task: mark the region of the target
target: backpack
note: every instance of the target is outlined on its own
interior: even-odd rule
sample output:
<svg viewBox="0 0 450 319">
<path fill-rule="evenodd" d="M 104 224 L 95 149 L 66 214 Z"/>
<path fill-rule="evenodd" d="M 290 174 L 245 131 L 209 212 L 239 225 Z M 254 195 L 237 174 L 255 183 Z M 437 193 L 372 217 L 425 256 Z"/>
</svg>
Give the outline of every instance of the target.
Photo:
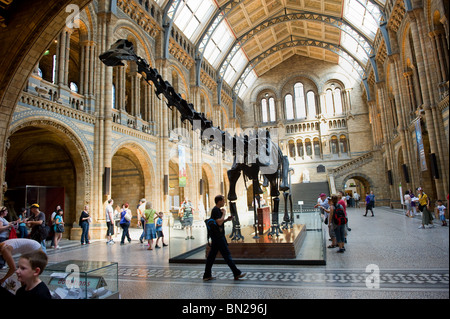
<svg viewBox="0 0 450 319">
<path fill-rule="evenodd" d="M 334 211 L 333 217 L 333 221 L 335 225 L 343 225 L 347 223 L 347 218 L 346 218 L 343 206 L 339 204 L 337 204 Z"/>
<path fill-rule="evenodd" d="M 209 240 L 211 237 L 215 238 L 220 237 L 221 233 L 219 226 L 216 221 L 215 219 L 211 218 L 207 219 L 206 218 L 205 222 L 207 230 L 207 235 L 208 245 L 211 246 Z"/>
</svg>

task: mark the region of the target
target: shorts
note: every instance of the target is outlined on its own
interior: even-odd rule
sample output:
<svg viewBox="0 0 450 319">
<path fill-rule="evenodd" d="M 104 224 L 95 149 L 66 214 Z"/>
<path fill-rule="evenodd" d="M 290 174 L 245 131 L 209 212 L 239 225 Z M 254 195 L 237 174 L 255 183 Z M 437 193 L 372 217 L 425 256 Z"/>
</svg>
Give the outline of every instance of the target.
<svg viewBox="0 0 450 319">
<path fill-rule="evenodd" d="M 155 239 L 156 237 L 155 224 L 151 223 L 152 224 L 146 224 L 145 227 L 145 238 L 146 240 Z"/>
<path fill-rule="evenodd" d="M 186 227 L 187 226 L 192 226 L 193 224 L 193 217 L 185 217 L 187 218 L 183 218 L 181 221 L 182 225 Z"/>
<path fill-rule="evenodd" d="M 163 231 L 161 230 L 157 231 L 156 232 L 157 238 L 165 237 L 164 236 Z"/>
<path fill-rule="evenodd" d="M 446 221 L 445 216 L 446 215 L 440 215 L 439 217 L 440 221 L 445 222 Z"/>
<path fill-rule="evenodd" d="M 112 222 L 107 222 L 107 232 L 106 236 L 109 236 L 114 235 L 114 226 Z"/>
</svg>

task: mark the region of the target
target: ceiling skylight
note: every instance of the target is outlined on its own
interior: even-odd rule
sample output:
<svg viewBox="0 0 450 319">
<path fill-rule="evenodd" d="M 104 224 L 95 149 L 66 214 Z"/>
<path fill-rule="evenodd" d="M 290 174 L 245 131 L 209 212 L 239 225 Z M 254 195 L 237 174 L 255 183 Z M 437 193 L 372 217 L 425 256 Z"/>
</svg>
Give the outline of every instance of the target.
<svg viewBox="0 0 450 319">
<path fill-rule="evenodd" d="M 183 0 L 179 5 L 174 21 L 174 23 L 184 34 L 191 42 L 195 43 L 195 42 L 209 20 L 213 14 L 216 8 L 216 6 L 214 2 L 210 0 Z"/>
<path fill-rule="evenodd" d="M 344 11 L 343 17 L 350 23 L 362 32 L 372 40 L 374 40 L 377 31 L 381 16 L 378 6 L 374 5 L 368 0 L 345 0 Z"/>
</svg>

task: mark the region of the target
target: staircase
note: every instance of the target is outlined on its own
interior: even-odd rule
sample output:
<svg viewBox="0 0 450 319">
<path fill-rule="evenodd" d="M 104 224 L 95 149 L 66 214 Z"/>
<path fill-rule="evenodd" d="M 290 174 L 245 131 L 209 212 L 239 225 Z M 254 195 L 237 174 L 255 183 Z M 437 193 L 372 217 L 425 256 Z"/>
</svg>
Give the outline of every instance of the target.
<svg viewBox="0 0 450 319">
<path fill-rule="evenodd" d="M 302 209 L 312 209 L 315 204 L 317 204 L 317 200 L 321 192 L 329 195 L 329 186 L 328 182 L 314 182 L 312 183 L 300 183 L 291 185 L 291 190 L 293 206 L 293 210 L 299 210 L 300 206 L 298 205 L 298 201 L 303 201 Z M 279 212 L 284 213 L 285 206 L 283 194 L 281 194 L 279 198 L 280 198 Z"/>
</svg>

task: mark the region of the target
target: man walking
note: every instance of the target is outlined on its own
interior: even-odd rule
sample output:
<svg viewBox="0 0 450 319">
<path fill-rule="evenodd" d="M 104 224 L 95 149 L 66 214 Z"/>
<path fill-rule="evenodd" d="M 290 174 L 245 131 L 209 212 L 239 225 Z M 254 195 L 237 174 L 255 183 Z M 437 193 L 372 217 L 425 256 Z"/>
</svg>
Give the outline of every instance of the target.
<svg viewBox="0 0 450 319">
<path fill-rule="evenodd" d="M 210 226 L 216 228 L 216 231 L 210 232 L 211 240 L 211 247 L 206 261 L 205 272 L 203 278 L 204 281 L 208 281 L 216 278 L 212 276 L 212 267 L 215 260 L 216 256 L 219 251 L 230 268 L 232 270 L 235 280 L 238 280 L 246 275 L 242 273 L 236 266 L 232 259 L 225 236 L 224 227 L 224 223 L 233 219 L 232 215 L 225 219 L 225 209 L 222 208 L 225 204 L 225 199 L 223 195 L 217 195 L 215 198 L 215 206 L 211 212 L 211 217 L 215 222 L 215 224 Z"/>
</svg>

